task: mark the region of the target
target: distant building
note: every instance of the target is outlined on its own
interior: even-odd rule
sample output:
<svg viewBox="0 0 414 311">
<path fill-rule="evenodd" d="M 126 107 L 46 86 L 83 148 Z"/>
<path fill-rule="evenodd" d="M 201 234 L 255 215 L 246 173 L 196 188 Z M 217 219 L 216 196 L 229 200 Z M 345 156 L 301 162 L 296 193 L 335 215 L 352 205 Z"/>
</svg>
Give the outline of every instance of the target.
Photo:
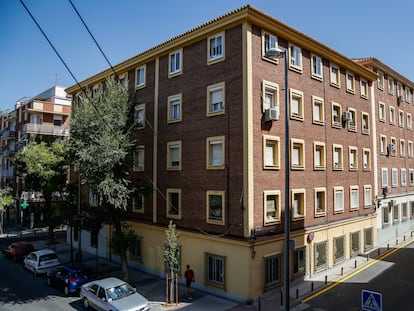
<svg viewBox="0 0 414 311">
<path fill-rule="evenodd" d="M 67 97 L 64 86 L 54 86 L 36 96 L 23 98 L 16 102 L 15 108 L 12 112 L 7 112 L 0 117 L 1 127 L 1 156 L 1 188 L 8 187 L 13 189 L 13 193 L 16 201 L 16 210 L 11 211 L 20 223 L 20 203 L 24 201 L 37 201 L 41 199 L 41 194 L 35 192 L 26 185 L 23 172 L 19 172 L 16 167 L 14 157 L 16 152 L 22 149 L 29 142 L 36 139 L 37 141 L 53 139 L 57 137 L 69 136 L 69 121 L 71 110 L 71 99 Z"/>
<path fill-rule="evenodd" d="M 410 175 L 411 157 L 397 155 L 398 165 L 381 164 L 389 158 L 377 153 L 381 124 L 378 120 L 377 73 L 363 63 L 353 60 L 250 6 L 245 6 L 193 29 L 139 54 L 113 67 L 134 97 L 136 129 L 133 134 L 137 142 L 131 173 L 134 179 L 153 188 L 152 194 L 134 196 L 129 207 L 129 223 L 141 238 L 129 255 L 130 261 L 153 273 L 162 274 L 166 269 L 163 259 L 164 230 L 172 219 L 180 232 L 180 267 L 182 272 L 189 263 L 195 272 L 198 285 L 217 294 L 247 301 L 256 298 L 268 289 L 282 285 L 284 277 L 301 278 L 317 273 L 373 248 L 377 237 L 377 208 L 384 183 L 379 182 L 378 170 L 383 167 L 396 168 L 399 176 L 404 161 L 406 173 Z M 289 107 L 289 132 L 290 170 L 285 172 L 285 140 L 284 61 L 265 57 L 270 48 L 288 49 Z M 290 276 L 283 275 L 284 221 L 289 221 L 294 248 L 290 252 Z M 93 90 L 114 73 L 108 69 L 80 82 L 80 87 Z M 109 255 L 108 243 L 97 243 L 98 237 L 87 234 L 84 244 Z M 393 135 L 396 145 L 401 144 L 400 134 L 413 135 L 405 126 L 389 127 L 399 129 L 400 135 L 388 133 L 386 146 Z M 404 85 L 412 101 L 412 83 L 393 72 L 393 77 Z M 288 172 L 290 179 L 289 203 L 285 202 L 285 179 Z M 80 91 L 78 84 L 66 89 L 75 100 Z M 414 188 L 406 174 L 404 192 L 412 192 Z M 110 230 L 106 228 L 101 231 L 100 241 L 109 238 Z M 404 123 L 412 106 L 404 104 Z M 286 206 L 290 207 L 291 219 L 284 218 Z M 414 140 L 406 137 L 405 148 Z M 381 200 L 381 206 L 388 206 L 387 200 Z M 395 105 L 396 121 L 400 113 Z"/>
</svg>

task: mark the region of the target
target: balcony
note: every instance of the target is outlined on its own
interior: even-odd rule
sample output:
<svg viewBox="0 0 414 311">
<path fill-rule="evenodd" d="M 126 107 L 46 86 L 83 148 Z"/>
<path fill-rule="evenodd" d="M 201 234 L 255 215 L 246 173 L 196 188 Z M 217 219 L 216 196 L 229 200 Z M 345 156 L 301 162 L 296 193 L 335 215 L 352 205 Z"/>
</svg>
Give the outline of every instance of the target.
<svg viewBox="0 0 414 311">
<path fill-rule="evenodd" d="M 15 139 L 16 133 L 14 130 L 5 129 L 2 133 L 2 139 Z"/>
<path fill-rule="evenodd" d="M 69 127 L 68 127 L 49 125 L 40 124 L 28 123 L 29 124 L 24 124 L 22 128 L 22 134 L 27 133 L 44 135 L 61 136 L 69 136 Z"/>
</svg>

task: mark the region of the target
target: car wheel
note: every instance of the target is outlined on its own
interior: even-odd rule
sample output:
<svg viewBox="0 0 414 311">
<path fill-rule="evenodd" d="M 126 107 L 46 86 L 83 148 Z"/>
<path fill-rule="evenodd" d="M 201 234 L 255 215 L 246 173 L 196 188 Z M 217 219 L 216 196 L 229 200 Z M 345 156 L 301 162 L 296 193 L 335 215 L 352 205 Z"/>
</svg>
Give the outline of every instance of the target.
<svg viewBox="0 0 414 311">
<path fill-rule="evenodd" d="M 83 298 L 83 304 L 84 308 L 88 309 L 90 305 L 89 306 L 89 302 L 87 298 Z"/>
<path fill-rule="evenodd" d="M 51 286 L 51 281 L 49 277 L 46 277 L 46 282 L 47 286 Z"/>
<path fill-rule="evenodd" d="M 70 292 L 69 294 L 69 289 L 66 285 L 64 288 L 64 292 L 63 290 L 65 296 L 69 296 Z"/>
</svg>

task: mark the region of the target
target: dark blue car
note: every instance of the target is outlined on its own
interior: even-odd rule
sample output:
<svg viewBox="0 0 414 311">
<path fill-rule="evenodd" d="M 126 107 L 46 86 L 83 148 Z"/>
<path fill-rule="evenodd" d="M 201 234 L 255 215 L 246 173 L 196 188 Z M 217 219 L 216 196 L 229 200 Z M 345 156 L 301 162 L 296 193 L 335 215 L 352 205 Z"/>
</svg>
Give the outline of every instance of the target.
<svg viewBox="0 0 414 311">
<path fill-rule="evenodd" d="M 81 286 L 86 283 L 96 279 L 96 275 L 91 268 L 86 265 L 80 264 L 72 264 L 74 265 L 60 266 L 55 268 L 51 271 L 47 273 L 46 278 L 46 282 L 48 286 L 53 286 L 62 290 L 66 296 L 78 292 Z"/>
</svg>

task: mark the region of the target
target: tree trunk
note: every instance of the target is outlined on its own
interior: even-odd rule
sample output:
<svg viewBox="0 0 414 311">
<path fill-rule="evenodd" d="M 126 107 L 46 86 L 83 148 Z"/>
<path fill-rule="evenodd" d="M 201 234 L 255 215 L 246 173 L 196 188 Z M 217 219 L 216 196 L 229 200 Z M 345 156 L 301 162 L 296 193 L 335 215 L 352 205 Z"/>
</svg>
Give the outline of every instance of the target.
<svg viewBox="0 0 414 311">
<path fill-rule="evenodd" d="M 120 248 L 120 254 L 122 271 L 123 279 L 124 281 L 129 282 L 129 273 L 127 256 L 126 252 L 126 248 L 124 244 L 125 243 L 121 243 Z M 117 216 L 114 221 L 115 230 L 119 237 L 123 235 L 121 222 L 119 218 Z"/>
<path fill-rule="evenodd" d="M 55 246 L 54 226 L 53 217 L 53 213 L 51 205 L 51 195 L 48 194 L 44 194 L 45 200 L 46 209 L 48 214 L 48 232 L 49 246 Z"/>
</svg>

